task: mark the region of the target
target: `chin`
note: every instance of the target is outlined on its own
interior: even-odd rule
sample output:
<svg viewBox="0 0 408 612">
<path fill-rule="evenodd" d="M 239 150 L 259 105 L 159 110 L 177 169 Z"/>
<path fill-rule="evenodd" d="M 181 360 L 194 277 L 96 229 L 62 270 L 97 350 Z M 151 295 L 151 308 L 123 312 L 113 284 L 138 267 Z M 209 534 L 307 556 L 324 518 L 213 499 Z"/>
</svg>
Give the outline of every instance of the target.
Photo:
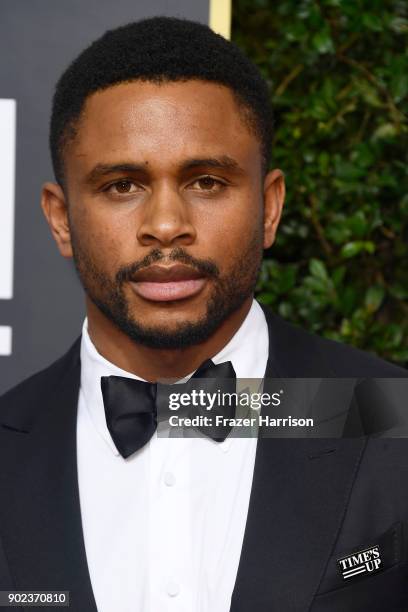
<svg viewBox="0 0 408 612">
<path fill-rule="evenodd" d="M 203 318 L 196 317 L 176 316 L 168 318 L 170 317 L 147 317 L 142 319 L 138 318 L 133 320 L 134 329 L 137 329 L 141 331 L 142 335 L 146 334 L 148 336 L 173 337 L 184 336 L 183 332 L 188 329 L 191 330 L 201 326 L 203 322 Z"/>
<path fill-rule="evenodd" d="M 178 350 L 199 344 L 208 339 L 213 334 L 213 329 L 205 325 L 194 324 L 194 322 L 186 322 L 176 326 L 150 325 L 152 326 L 129 325 L 125 327 L 121 327 L 121 330 L 132 340 L 138 344 L 155 349 L 163 349 Z"/>
<path fill-rule="evenodd" d="M 147 303 L 145 300 L 143 304 L 135 306 L 128 311 L 135 323 L 144 326 L 157 326 L 174 329 L 179 325 L 185 323 L 195 324 L 201 320 L 206 316 L 208 307 L 207 302 L 201 303 L 189 299 L 187 300 L 179 300 L 160 302 L 151 302 Z"/>
<path fill-rule="evenodd" d="M 215 318 L 208 316 L 205 307 L 201 317 L 195 308 L 193 313 L 171 311 L 156 313 L 145 314 L 138 311 L 136 316 L 131 316 L 124 319 L 115 321 L 119 328 L 131 339 L 137 343 L 151 348 L 162 349 L 180 349 L 199 344 L 207 340 L 216 330 L 221 322 Z"/>
</svg>

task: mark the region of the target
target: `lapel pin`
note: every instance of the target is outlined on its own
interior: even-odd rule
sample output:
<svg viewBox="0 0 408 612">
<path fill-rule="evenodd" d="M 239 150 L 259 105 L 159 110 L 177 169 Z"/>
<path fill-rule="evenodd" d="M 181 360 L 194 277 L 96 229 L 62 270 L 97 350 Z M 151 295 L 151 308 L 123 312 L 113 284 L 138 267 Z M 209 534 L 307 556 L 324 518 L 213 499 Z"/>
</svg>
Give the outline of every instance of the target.
<svg viewBox="0 0 408 612">
<path fill-rule="evenodd" d="M 341 575 L 345 581 L 358 575 L 371 574 L 382 569 L 382 563 L 379 546 L 375 544 L 375 546 L 348 555 L 337 560 L 337 562 Z"/>
</svg>

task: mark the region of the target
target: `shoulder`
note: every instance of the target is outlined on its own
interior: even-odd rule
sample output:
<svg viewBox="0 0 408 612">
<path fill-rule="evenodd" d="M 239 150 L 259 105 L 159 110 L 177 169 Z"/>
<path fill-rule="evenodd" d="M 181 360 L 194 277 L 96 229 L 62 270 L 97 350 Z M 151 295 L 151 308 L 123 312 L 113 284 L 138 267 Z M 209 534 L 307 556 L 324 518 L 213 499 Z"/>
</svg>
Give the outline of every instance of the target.
<svg viewBox="0 0 408 612">
<path fill-rule="evenodd" d="M 67 371 L 71 371 L 73 366 L 79 365 L 80 347 L 80 338 L 78 338 L 69 350 L 60 358 L 44 369 L 34 374 L 0 396 L 0 421 L 3 422 L 12 414 L 14 419 L 21 411 L 23 420 L 25 419 L 27 410 L 31 410 L 36 405 L 41 404 L 42 400 L 51 395 L 62 379 Z"/>
<path fill-rule="evenodd" d="M 286 321 L 273 313 L 269 307 L 262 306 L 269 328 L 271 341 L 274 345 L 277 360 L 281 360 L 286 369 L 290 369 L 293 376 L 304 376 L 306 371 L 308 376 L 320 376 L 324 370 L 327 376 L 342 377 L 380 377 L 385 378 L 408 377 L 408 371 L 401 367 L 390 363 L 375 355 L 340 342 L 330 340 L 307 331 Z M 311 373 L 314 369 L 316 374 Z"/>
</svg>

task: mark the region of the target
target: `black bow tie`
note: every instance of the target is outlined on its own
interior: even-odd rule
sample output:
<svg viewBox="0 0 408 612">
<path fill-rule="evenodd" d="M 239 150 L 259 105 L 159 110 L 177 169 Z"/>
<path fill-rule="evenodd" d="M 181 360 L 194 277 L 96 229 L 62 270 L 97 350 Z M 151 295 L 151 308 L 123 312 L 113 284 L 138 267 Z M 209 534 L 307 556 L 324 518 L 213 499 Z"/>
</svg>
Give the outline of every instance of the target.
<svg viewBox="0 0 408 612">
<path fill-rule="evenodd" d="M 173 392 L 181 393 L 190 392 L 194 389 L 205 389 L 205 393 L 216 393 L 220 388 L 219 379 L 224 379 L 222 386 L 222 391 L 235 392 L 235 384 L 236 374 L 230 361 L 216 365 L 210 360 L 206 360 L 186 383 L 180 383 L 176 385 L 163 385 L 159 383 L 151 383 L 130 378 L 115 376 L 101 377 L 101 385 L 107 426 L 117 449 L 125 459 L 141 448 L 151 439 L 157 427 L 159 410 L 159 417 L 164 419 L 174 413 L 169 411 L 169 394 Z M 219 443 L 225 439 L 233 428 L 229 425 L 225 426 L 204 425 L 196 428 Z M 227 406 L 215 406 L 211 413 L 213 419 L 218 413 L 227 418 L 233 418 L 235 414 L 235 404 L 231 403 Z M 200 406 L 194 406 L 194 413 L 189 409 L 189 416 L 202 415 L 208 416 L 207 408 Z"/>
</svg>

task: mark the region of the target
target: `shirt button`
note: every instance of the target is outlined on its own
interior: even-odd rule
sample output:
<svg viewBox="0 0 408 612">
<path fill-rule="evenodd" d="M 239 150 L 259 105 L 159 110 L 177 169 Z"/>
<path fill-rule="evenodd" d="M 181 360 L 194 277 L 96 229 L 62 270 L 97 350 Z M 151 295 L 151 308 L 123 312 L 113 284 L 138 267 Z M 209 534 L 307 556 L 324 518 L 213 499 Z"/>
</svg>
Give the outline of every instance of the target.
<svg viewBox="0 0 408 612">
<path fill-rule="evenodd" d="M 165 485 L 171 487 L 175 485 L 176 481 L 176 479 L 173 473 L 169 472 L 166 472 L 164 475 L 164 481 Z"/>
<path fill-rule="evenodd" d="M 169 581 L 166 588 L 167 592 L 167 594 L 171 597 L 176 597 L 179 593 L 179 585 L 174 581 Z"/>
</svg>

